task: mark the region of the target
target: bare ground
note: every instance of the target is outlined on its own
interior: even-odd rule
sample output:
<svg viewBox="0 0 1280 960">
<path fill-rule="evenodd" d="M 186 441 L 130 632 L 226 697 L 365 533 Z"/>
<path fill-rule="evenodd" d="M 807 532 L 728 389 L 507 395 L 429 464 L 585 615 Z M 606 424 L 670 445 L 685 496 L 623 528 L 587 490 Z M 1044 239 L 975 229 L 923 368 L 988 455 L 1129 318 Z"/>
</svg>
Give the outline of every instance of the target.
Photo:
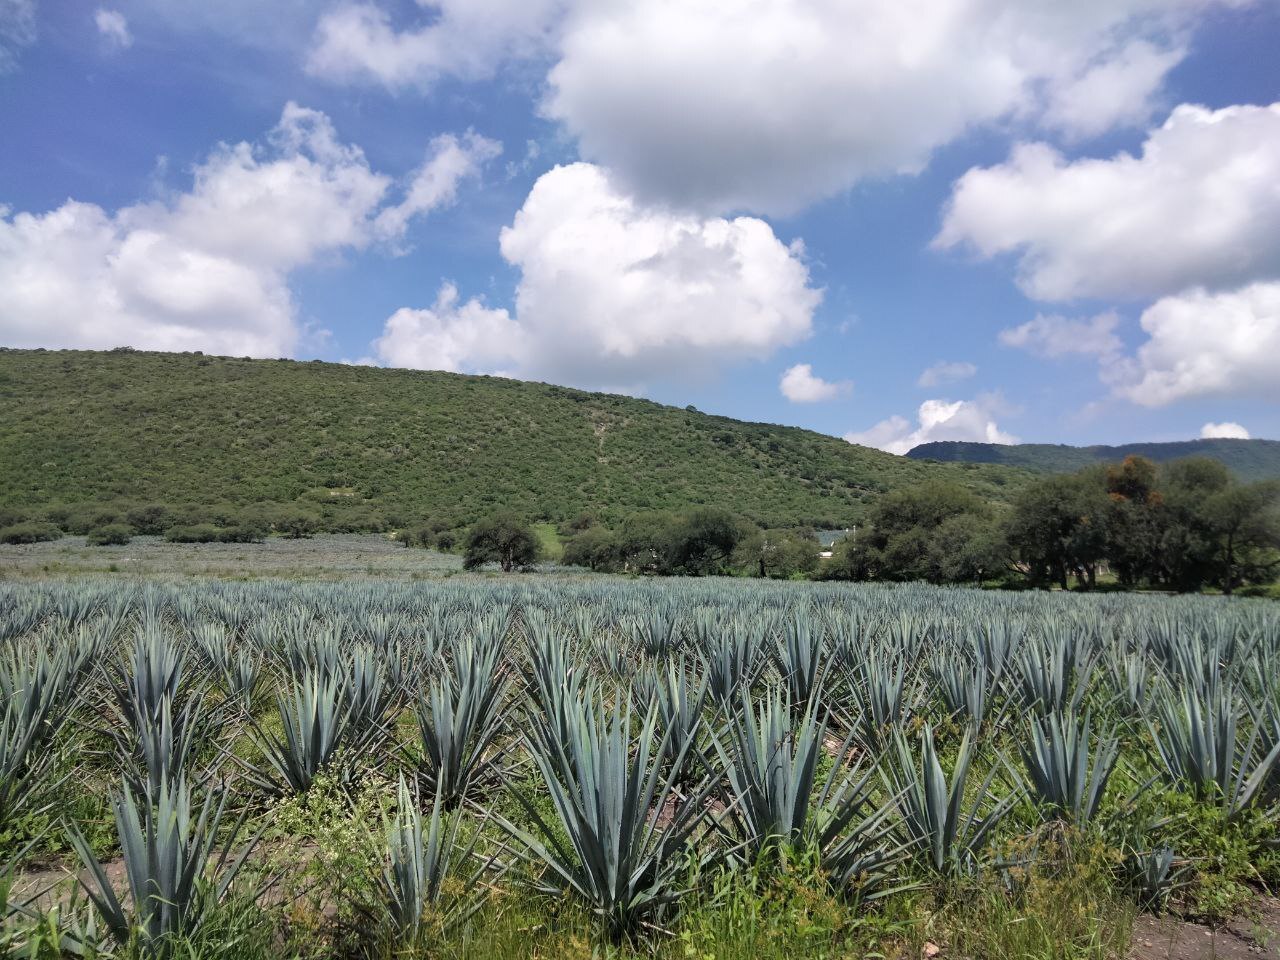
<svg viewBox="0 0 1280 960">
<path fill-rule="evenodd" d="M 1216 929 L 1170 917 L 1141 916 L 1135 925 L 1131 960 L 1275 960 L 1280 960 L 1280 900 L 1266 896 L 1258 898 L 1244 916 Z"/>
</svg>

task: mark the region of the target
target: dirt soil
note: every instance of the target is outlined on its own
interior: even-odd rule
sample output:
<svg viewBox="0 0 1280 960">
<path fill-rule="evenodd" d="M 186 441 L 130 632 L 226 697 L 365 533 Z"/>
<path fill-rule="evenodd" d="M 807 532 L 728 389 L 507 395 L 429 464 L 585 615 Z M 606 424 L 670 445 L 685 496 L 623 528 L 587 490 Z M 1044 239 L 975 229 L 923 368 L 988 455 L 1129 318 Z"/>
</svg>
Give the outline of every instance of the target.
<svg viewBox="0 0 1280 960">
<path fill-rule="evenodd" d="M 1131 960 L 1280 960 L 1280 900 L 1270 897 L 1259 897 L 1245 915 L 1217 929 L 1168 917 L 1141 916 L 1137 921 L 1134 930 Z"/>
</svg>

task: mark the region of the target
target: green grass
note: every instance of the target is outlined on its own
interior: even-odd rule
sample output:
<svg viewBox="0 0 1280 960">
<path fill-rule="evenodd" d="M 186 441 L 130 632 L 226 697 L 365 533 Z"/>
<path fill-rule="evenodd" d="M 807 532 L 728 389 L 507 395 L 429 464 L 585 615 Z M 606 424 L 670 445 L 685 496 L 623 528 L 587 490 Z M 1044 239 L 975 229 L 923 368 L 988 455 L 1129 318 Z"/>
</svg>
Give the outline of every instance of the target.
<svg viewBox="0 0 1280 960">
<path fill-rule="evenodd" d="M 541 547 L 541 558 L 546 561 L 557 562 L 563 557 L 564 546 L 555 524 L 547 522 L 541 522 L 533 525 L 533 529 Z"/>
<path fill-rule="evenodd" d="M 431 518 L 463 525 L 502 507 L 534 519 L 560 523 L 588 511 L 608 520 L 648 510 L 678 510 L 706 503 L 770 526 L 810 525 L 843 528 L 861 517 L 867 504 L 885 490 L 933 477 L 956 479 L 986 499 L 1005 499 L 1025 474 L 997 466 L 924 464 L 797 428 L 743 422 L 640 399 L 497 378 L 280 360 L 255 360 L 140 352 L 31 351 L 0 349 L 0 503 L 8 509 L 94 502 L 186 504 L 300 503 L 323 514 L 326 530 L 368 530 Z"/>
</svg>

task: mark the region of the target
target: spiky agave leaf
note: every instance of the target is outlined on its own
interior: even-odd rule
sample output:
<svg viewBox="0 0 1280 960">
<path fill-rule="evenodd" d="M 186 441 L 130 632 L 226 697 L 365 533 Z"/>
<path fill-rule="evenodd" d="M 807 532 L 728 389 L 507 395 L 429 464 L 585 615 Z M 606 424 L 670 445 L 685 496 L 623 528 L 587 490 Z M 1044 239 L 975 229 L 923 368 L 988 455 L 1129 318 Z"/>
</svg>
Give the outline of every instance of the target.
<svg viewBox="0 0 1280 960">
<path fill-rule="evenodd" d="M 657 708 L 652 706 L 641 720 L 638 734 L 631 736 L 632 712 L 620 703 L 610 710 L 588 693 L 570 706 L 569 736 L 564 740 L 553 726 L 534 721 L 527 737 L 530 754 L 548 791 L 554 815 L 549 821 L 531 797 L 515 792 L 533 826 L 529 831 L 501 819 L 506 830 L 523 845 L 523 855 L 546 869 L 537 885 L 546 893 L 577 896 L 601 921 L 607 934 L 616 940 L 633 934 L 645 923 L 661 916 L 683 893 L 681 882 L 687 865 L 684 856 L 690 837 L 702 821 L 709 784 L 681 796 L 661 761 L 662 741 L 657 734 Z"/>
<path fill-rule="evenodd" d="M 1091 718 L 1087 713 L 1081 718 L 1071 713 L 1054 712 L 1045 717 L 1032 716 L 1029 722 L 1029 740 L 1019 745 L 1019 750 L 1032 787 L 1032 796 L 1048 816 L 1068 819 L 1082 826 L 1091 822 L 1097 813 L 1109 779 L 1119 758 L 1120 739 L 1107 732 L 1101 733 L 1094 743 Z"/>
<path fill-rule="evenodd" d="M 934 872 L 950 876 L 972 873 L 980 864 L 990 833 L 1017 801 L 1016 790 L 997 798 L 992 790 L 998 768 L 994 767 L 976 789 L 967 804 L 965 795 L 974 754 L 972 728 L 967 729 L 961 741 L 949 781 L 939 759 L 931 726 L 926 724 L 921 731 L 919 760 L 905 734 L 900 731 L 893 734 L 891 748 L 882 760 L 881 770 L 888 790 L 896 796 L 900 819 L 898 825 L 903 840 L 921 863 Z"/>
<path fill-rule="evenodd" d="M 396 813 L 385 825 L 386 860 L 376 886 L 379 903 L 362 910 L 378 937 L 405 945 L 414 944 L 429 923 L 437 933 L 447 934 L 471 917 L 485 902 L 484 888 L 476 882 L 484 869 L 483 865 L 463 880 L 461 897 L 446 894 L 446 881 L 457 874 L 459 863 L 472 857 L 479 831 L 474 832 L 466 847 L 459 843 L 460 811 L 445 812 L 443 795 L 436 792 L 424 831 L 420 799 L 401 776 L 398 787 Z"/>
<path fill-rule="evenodd" d="M 662 756 L 679 782 L 693 782 L 701 777 L 703 766 L 700 757 L 699 743 L 706 727 L 704 716 L 708 687 L 707 679 L 692 675 L 690 667 L 681 656 L 645 675 L 651 678 L 651 682 L 642 694 L 645 698 L 640 701 L 643 709 L 652 704 L 657 707 L 661 732 L 664 738 Z M 676 762 L 678 758 L 684 758 L 677 769 Z"/>
<path fill-rule="evenodd" d="M 112 804 L 117 833 L 125 863 L 128 899 L 115 890 L 85 837 L 73 824 L 68 826 L 69 839 L 89 875 L 80 881 L 113 938 L 123 946 L 135 938 L 149 955 L 166 957 L 172 937 L 195 933 L 212 907 L 223 899 L 257 838 L 253 838 L 237 853 L 233 852 L 247 815 L 247 811 L 222 835 L 221 829 L 227 798 L 225 790 L 207 793 L 196 818 L 192 818 L 192 798 L 184 779 L 163 782 L 157 792 L 136 796 L 126 782 Z"/>
<path fill-rule="evenodd" d="M 307 791 L 316 777 L 348 739 L 348 710 L 340 677 L 332 674 L 326 676 L 319 672 L 310 672 L 294 680 L 283 690 L 277 693 L 277 707 L 283 730 L 283 738 L 265 731 L 255 723 L 250 734 L 267 761 L 266 769 L 250 766 L 249 774 L 259 785 L 269 789 L 300 793 Z"/>
<path fill-rule="evenodd" d="M 827 714 L 819 711 L 817 696 L 797 720 L 783 690 L 771 688 L 756 708 L 744 691 L 741 709 L 728 721 L 727 729 L 712 740 L 725 778 L 725 822 L 731 825 L 737 845 L 755 860 L 779 843 L 796 848 L 816 847 L 824 870 L 840 893 L 868 901 L 887 894 L 891 866 L 900 859 L 902 845 L 890 842 L 891 803 L 877 807 L 872 803 L 874 769 L 851 762 L 855 744 L 852 734 L 832 750 Z M 830 754 L 831 768 L 819 787 L 815 782 L 824 751 Z"/>
<path fill-rule="evenodd" d="M 30 655 L 12 653 L 0 661 L 0 762 L 0 829 L 5 829 L 28 810 L 40 791 L 51 786 L 50 772 L 57 758 L 51 746 L 67 716 L 67 705 L 71 695 L 72 659 L 67 647 L 60 647 L 51 656 L 41 649 Z"/>
<path fill-rule="evenodd" d="M 501 652 L 499 646 L 479 644 L 468 638 L 456 647 L 452 666 L 430 682 L 415 704 L 421 753 L 418 759 L 418 771 L 425 788 L 441 797 L 446 809 L 453 809 L 467 796 L 469 789 L 494 773 L 499 762 L 492 746 L 504 726 L 501 711 L 509 684 L 500 668 Z"/>
<path fill-rule="evenodd" d="M 1264 727 L 1256 712 L 1246 709 L 1246 719 L 1252 728 L 1248 735 L 1242 729 L 1237 690 L 1228 682 L 1204 698 L 1189 688 L 1176 691 L 1166 687 L 1153 700 L 1154 718 L 1147 723 L 1168 783 L 1187 789 L 1199 800 L 1221 804 L 1230 815 L 1235 815 L 1257 801 L 1280 760 L 1280 741 L 1268 748 L 1262 736 Z"/>
</svg>

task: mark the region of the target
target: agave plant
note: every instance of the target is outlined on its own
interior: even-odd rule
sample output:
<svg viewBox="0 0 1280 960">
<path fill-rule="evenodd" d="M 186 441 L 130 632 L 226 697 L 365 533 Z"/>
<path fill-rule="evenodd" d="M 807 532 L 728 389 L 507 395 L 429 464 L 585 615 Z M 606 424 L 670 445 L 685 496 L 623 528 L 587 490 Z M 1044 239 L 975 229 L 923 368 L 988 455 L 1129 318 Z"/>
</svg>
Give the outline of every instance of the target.
<svg viewBox="0 0 1280 960">
<path fill-rule="evenodd" d="M 874 768 L 863 771 L 852 761 L 853 736 L 829 751 L 829 724 L 815 697 L 793 725 L 794 712 L 783 691 L 772 687 L 756 709 L 744 690 L 741 709 L 730 719 L 727 731 L 712 740 L 725 776 L 725 820 L 732 826 L 735 837 L 751 859 L 758 858 L 779 843 L 818 850 L 824 870 L 839 891 L 855 894 L 865 902 L 887 894 L 888 867 L 898 859 L 902 846 L 889 843 L 891 803 L 877 807 L 872 804 Z M 824 751 L 831 754 L 831 768 L 815 794 L 816 776 Z"/>
<path fill-rule="evenodd" d="M 861 706 L 860 725 L 864 736 L 868 744 L 879 744 L 884 733 L 893 729 L 900 729 L 911 712 L 913 698 L 907 693 L 907 677 L 908 669 L 905 657 L 890 652 L 873 654 L 863 660 L 854 673 L 858 679 L 854 688 Z"/>
<path fill-rule="evenodd" d="M 1072 714 L 1053 713 L 1043 718 L 1033 716 L 1030 721 L 1029 740 L 1018 747 L 1032 786 L 1032 796 L 1048 816 L 1067 819 L 1081 826 L 1090 823 L 1097 813 L 1108 782 L 1119 756 L 1120 739 L 1108 733 L 1100 734 L 1095 744 L 1092 735 L 1090 715 L 1078 719 Z"/>
<path fill-rule="evenodd" d="M 1221 804 L 1231 816 L 1256 802 L 1280 760 L 1280 741 L 1267 748 L 1263 735 L 1264 726 L 1257 716 L 1250 716 L 1252 731 L 1246 736 L 1240 725 L 1240 713 L 1234 688 L 1227 683 L 1206 700 L 1189 688 L 1178 691 L 1164 690 L 1153 702 L 1154 719 L 1149 721 L 1149 729 L 1168 782 L 1189 790 L 1198 800 Z"/>
<path fill-rule="evenodd" d="M 1016 658 L 1014 682 L 1016 692 L 1024 708 L 1044 714 L 1056 711 L 1077 711 L 1088 689 L 1095 661 L 1087 659 L 1078 663 L 1072 642 L 1068 637 L 1058 636 L 1041 643 L 1024 643 Z"/>
<path fill-rule="evenodd" d="M 158 795 L 159 787 L 189 772 L 199 747 L 212 725 L 206 721 L 200 699 L 193 698 L 176 714 L 171 701 L 166 695 L 162 699 L 158 715 L 143 712 L 137 715 L 133 728 L 112 728 L 111 734 L 116 743 L 117 755 L 125 776 L 133 791 L 138 794 Z"/>
<path fill-rule="evenodd" d="M 633 718 L 630 706 L 605 707 L 589 694 L 572 702 L 569 738 L 563 739 L 552 725 L 534 722 L 528 735 L 529 752 L 549 794 L 553 815 L 549 818 L 535 801 L 521 792 L 515 792 L 533 827 L 528 831 L 505 820 L 499 821 L 523 847 L 523 856 L 546 868 L 536 886 L 547 894 L 576 896 L 598 917 L 609 936 L 617 940 L 634 934 L 645 924 L 661 917 L 678 899 L 687 865 L 683 856 L 691 836 L 702 821 L 709 784 L 679 798 L 674 778 L 660 759 L 664 746 L 657 734 L 656 705 L 641 718 L 637 736 L 630 736 Z"/>
<path fill-rule="evenodd" d="M 12 654 L 0 662 L 0 697 L 4 698 L 0 718 L 0 829 L 5 829 L 27 810 L 38 793 L 50 785 L 50 771 L 57 758 L 51 746 L 65 719 L 71 666 L 64 648 L 50 657 L 42 651 L 28 657 Z"/>
<path fill-rule="evenodd" d="M 1128 886 L 1141 909 L 1159 913 L 1166 904 L 1171 894 L 1181 881 L 1186 868 L 1175 869 L 1175 851 L 1166 847 L 1153 850 L 1132 853 L 1124 862 L 1124 871 Z"/>
<path fill-rule="evenodd" d="M 421 751 L 418 767 L 420 777 L 427 788 L 441 798 L 446 809 L 452 810 L 462 801 L 472 787 L 493 774 L 499 764 L 493 744 L 503 727 L 501 709 L 509 683 L 499 670 L 501 650 L 495 645 L 487 647 L 467 638 L 455 648 L 452 672 L 447 670 L 432 681 L 415 705 Z"/>
<path fill-rule="evenodd" d="M 347 707 L 348 720 L 352 733 L 369 741 L 377 739 L 387 732 L 387 725 L 399 699 L 400 692 L 389 680 L 383 660 L 370 645 L 359 645 L 353 652 L 350 661 L 340 675 L 343 683 L 343 699 Z"/>
<path fill-rule="evenodd" d="M 138 630 L 128 659 L 117 663 L 112 685 L 115 701 L 127 724 L 136 727 L 143 717 L 158 719 L 164 702 L 176 703 L 186 667 L 186 649 L 175 644 L 169 636 L 156 625 Z"/>
<path fill-rule="evenodd" d="M 724 629 L 706 633 L 700 637 L 698 649 L 711 698 L 723 707 L 728 707 L 735 703 L 741 691 L 753 685 L 761 671 L 764 659 L 764 633 L 746 622 L 728 623 Z"/>
<path fill-rule="evenodd" d="M 277 694 L 277 705 L 284 735 L 282 739 L 254 724 L 251 735 L 267 761 L 267 768 L 250 767 L 250 777 L 267 789 L 284 789 L 293 793 L 302 793 L 308 790 L 315 778 L 334 757 L 348 737 L 348 706 L 344 700 L 340 678 L 334 674 L 326 678 L 317 672 L 312 672 L 292 681 L 289 688 Z"/>
<path fill-rule="evenodd" d="M 993 829 L 1015 804 L 1018 794 L 1014 791 L 997 798 L 993 789 L 998 768 L 994 767 L 966 800 L 969 776 L 974 754 L 972 728 L 967 729 L 960 744 L 949 782 L 938 756 L 932 727 L 926 724 L 921 731 L 919 760 L 904 733 L 893 734 L 891 749 L 882 762 L 882 773 L 887 789 L 896 797 L 900 818 L 898 826 L 903 841 L 922 864 L 936 873 L 955 876 L 974 872 L 982 862 L 986 844 Z"/>
<path fill-rule="evenodd" d="M 826 656 L 824 648 L 824 635 L 821 628 L 806 611 L 797 611 L 785 624 L 776 648 L 776 660 L 779 673 L 787 687 L 792 705 L 798 709 L 803 709 L 820 690 L 826 669 Z"/>
<path fill-rule="evenodd" d="M 128 885 L 127 899 L 115 890 L 86 838 L 73 825 L 68 827 L 70 842 L 89 874 L 80 881 L 113 938 L 124 947 L 135 941 L 147 956 L 168 957 L 174 937 L 192 935 L 206 919 L 211 909 L 224 898 L 257 838 L 253 837 L 236 853 L 234 848 L 248 814 L 243 814 L 226 832 L 221 829 L 228 794 L 209 792 L 193 820 L 191 796 L 184 779 L 163 782 L 158 791 L 136 796 L 126 782 L 112 804 L 117 834 L 123 855 Z"/>
<path fill-rule="evenodd" d="M 654 671 L 644 705 L 653 704 L 657 707 L 661 731 L 664 735 L 662 759 L 671 766 L 676 779 L 682 783 L 692 782 L 701 776 L 703 766 L 698 745 L 705 728 L 704 709 L 707 699 L 708 684 L 705 678 L 699 680 L 691 676 L 688 666 L 682 662 L 670 662 Z"/>
<path fill-rule="evenodd" d="M 486 902 L 483 893 L 476 894 L 480 868 L 459 884 L 465 892 L 462 896 L 449 896 L 445 882 L 456 874 L 459 862 L 469 859 L 473 853 L 478 831 L 464 848 L 459 842 L 460 812 L 445 813 L 442 794 L 436 793 L 425 830 L 418 795 L 411 790 L 402 775 L 399 781 L 395 816 L 386 823 L 386 859 L 381 873 L 375 882 L 376 902 L 362 909 L 367 924 L 378 939 L 404 945 L 415 944 L 429 926 L 436 933 L 447 934 L 469 919 Z"/>
<path fill-rule="evenodd" d="M 980 726 L 986 718 L 991 705 L 992 674 L 982 663 L 970 660 L 952 650 L 934 655 L 929 664 L 929 673 L 950 713 L 974 726 Z"/>
</svg>

